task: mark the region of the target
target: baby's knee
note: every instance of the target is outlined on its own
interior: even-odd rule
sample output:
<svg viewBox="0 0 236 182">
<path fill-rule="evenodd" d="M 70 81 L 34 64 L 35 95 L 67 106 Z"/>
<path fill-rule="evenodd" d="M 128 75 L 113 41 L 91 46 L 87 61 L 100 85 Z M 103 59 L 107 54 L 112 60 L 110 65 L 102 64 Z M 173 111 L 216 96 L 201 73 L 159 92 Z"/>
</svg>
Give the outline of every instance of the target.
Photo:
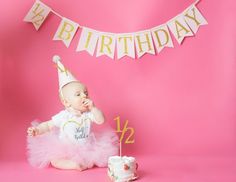
<svg viewBox="0 0 236 182">
<path fill-rule="evenodd" d="M 81 168 L 75 161 L 63 159 L 54 159 L 56 160 L 51 160 L 51 165 L 56 168 L 63 169 L 76 169 L 81 170 Z"/>
</svg>

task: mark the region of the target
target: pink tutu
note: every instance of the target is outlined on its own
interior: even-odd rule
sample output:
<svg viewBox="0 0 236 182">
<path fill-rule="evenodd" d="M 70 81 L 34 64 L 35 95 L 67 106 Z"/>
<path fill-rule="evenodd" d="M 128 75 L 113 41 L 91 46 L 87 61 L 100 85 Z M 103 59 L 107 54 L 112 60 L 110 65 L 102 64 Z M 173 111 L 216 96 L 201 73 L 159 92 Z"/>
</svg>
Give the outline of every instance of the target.
<svg viewBox="0 0 236 182">
<path fill-rule="evenodd" d="M 58 136 L 59 134 L 59 130 L 55 129 L 51 131 L 44 134 L 33 137 L 27 137 L 28 160 L 30 164 L 35 167 L 42 168 L 48 166 L 52 160 L 59 159 L 67 159 L 75 161 L 80 164 L 89 168 L 93 167 L 94 165 L 100 167 L 107 167 L 108 158 L 118 154 L 118 138 L 115 132 L 111 129 L 106 127 L 106 129 L 102 128 L 102 130 L 99 125 L 97 131 L 93 129 L 89 136 L 83 144 L 75 144 L 68 142 L 61 141 Z"/>
</svg>

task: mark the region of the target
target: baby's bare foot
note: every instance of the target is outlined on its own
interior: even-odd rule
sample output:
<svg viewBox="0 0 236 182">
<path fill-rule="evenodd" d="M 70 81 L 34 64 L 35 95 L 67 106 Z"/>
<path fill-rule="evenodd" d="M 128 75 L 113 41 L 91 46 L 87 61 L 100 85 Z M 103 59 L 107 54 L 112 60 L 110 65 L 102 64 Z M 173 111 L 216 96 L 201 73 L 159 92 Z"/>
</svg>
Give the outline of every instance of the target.
<svg viewBox="0 0 236 182">
<path fill-rule="evenodd" d="M 82 171 L 86 170 L 88 168 L 82 165 L 78 164 L 77 170 Z"/>
</svg>

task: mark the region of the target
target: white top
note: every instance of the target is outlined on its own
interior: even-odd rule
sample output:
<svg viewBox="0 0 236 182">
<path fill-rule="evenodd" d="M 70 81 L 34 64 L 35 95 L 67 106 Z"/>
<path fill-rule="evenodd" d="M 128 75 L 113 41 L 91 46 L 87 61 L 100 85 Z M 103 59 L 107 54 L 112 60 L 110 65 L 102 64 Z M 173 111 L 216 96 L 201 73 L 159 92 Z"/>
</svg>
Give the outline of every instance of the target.
<svg viewBox="0 0 236 182">
<path fill-rule="evenodd" d="M 82 116 L 77 116 L 74 114 L 66 110 L 64 110 L 60 112 L 52 117 L 53 124 L 58 127 L 60 128 L 60 132 L 59 137 L 61 139 L 64 141 L 69 141 L 73 143 L 78 143 L 85 142 L 86 140 L 89 136 L 90 132 L 91 122 L 95 120 L 94 115 L 90 112 L 86 112 L 81 115 Z"/>
</svg>

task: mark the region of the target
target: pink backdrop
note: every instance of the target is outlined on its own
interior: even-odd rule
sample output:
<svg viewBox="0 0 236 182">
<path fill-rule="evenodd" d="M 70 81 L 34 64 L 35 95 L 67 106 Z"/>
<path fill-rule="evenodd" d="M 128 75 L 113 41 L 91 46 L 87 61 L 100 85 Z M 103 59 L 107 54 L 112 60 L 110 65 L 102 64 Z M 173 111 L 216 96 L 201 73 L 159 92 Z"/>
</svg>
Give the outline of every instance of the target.
<svg viewBox="0 0 236 182">
<path fill-rule="evenodd" d="M 123 121 L 128 119 L 130 126 L 135 128 L 135 144 L 124 146 L 124 154 L 140 157 L 144 167 L 141 180 L 147 180 L 149 175 L 157 175 L 151 179 L 158 179 L 158 173 L 149 171 L 149 164 L 145 163 L 147 157 L 156 162 L 152 168 L 158 168 L 157 164 L 169 164 L 173 160 L 159 161 L 165 158 L 174 157 L 174 159 L 192 156 L 205 158 L 207 157 L 228 158 L 224 164 L 232 170 L 236 169 L 231 162 L 235 155 L 236 149 L 236 78 L 235 51 L 236 45 L 235 7 L 236 3 L 232 0 L 219 1 L 209 0 L 202 0 L 197 6 L 210 25 L 200 27 L 196 35 L 185 40 L 180 47 L 174 39 L 175 49 L 168 48 L 157 55 L 145 55 L 140 59 L 134 60 L 126 57 L 120 60 L 113 60 L 107 57 L 93 57 L 85 52 L 75 52 L 81 31 L 78 31 L 68 49 L 60 42 L 51 40 L 60 22 L 60 18 L 52 14 L 47 19 L 38 32 L 34 29 L 33 25 L 23 22 L 24 17 L 33 4 L 33 0 L 25 1 L 5 1 L 0 7 L 0 108 L 0 160 L 7 162 L 2 166 L 7 166 L 8 162 L 22 161 L 26 163 L 26 129 L 34 119 L 46 120 L 62 109 L 57 93 L 58 83 L 56 70 L 51 60 L 54 53 L 61 56 L 64 64 L 88 87 L 91 97 L 95 103 L 105 114 L 108 122 L 115 128 L 115 117 L 120 116 Z M 183 11 L 187 7 L 195 1 L 191 0 L 165 0 L 123 0 L 115 1 L 107 0 L 95 1 L 91 0 L 63 1 L 44 0 L 44 2 L 62 15 L 83 25 L 101 31 L 118 33 L 123 32 L 133 32 L 150 28 L 164 23 Z M 227 173 L 228 179 L 236 181 L 235 176 Z M 6 171 L 4 177 L 10 177 Z M 190 177 L 185 180 L 194 179 L 199 179 Z"/>
</svg>

